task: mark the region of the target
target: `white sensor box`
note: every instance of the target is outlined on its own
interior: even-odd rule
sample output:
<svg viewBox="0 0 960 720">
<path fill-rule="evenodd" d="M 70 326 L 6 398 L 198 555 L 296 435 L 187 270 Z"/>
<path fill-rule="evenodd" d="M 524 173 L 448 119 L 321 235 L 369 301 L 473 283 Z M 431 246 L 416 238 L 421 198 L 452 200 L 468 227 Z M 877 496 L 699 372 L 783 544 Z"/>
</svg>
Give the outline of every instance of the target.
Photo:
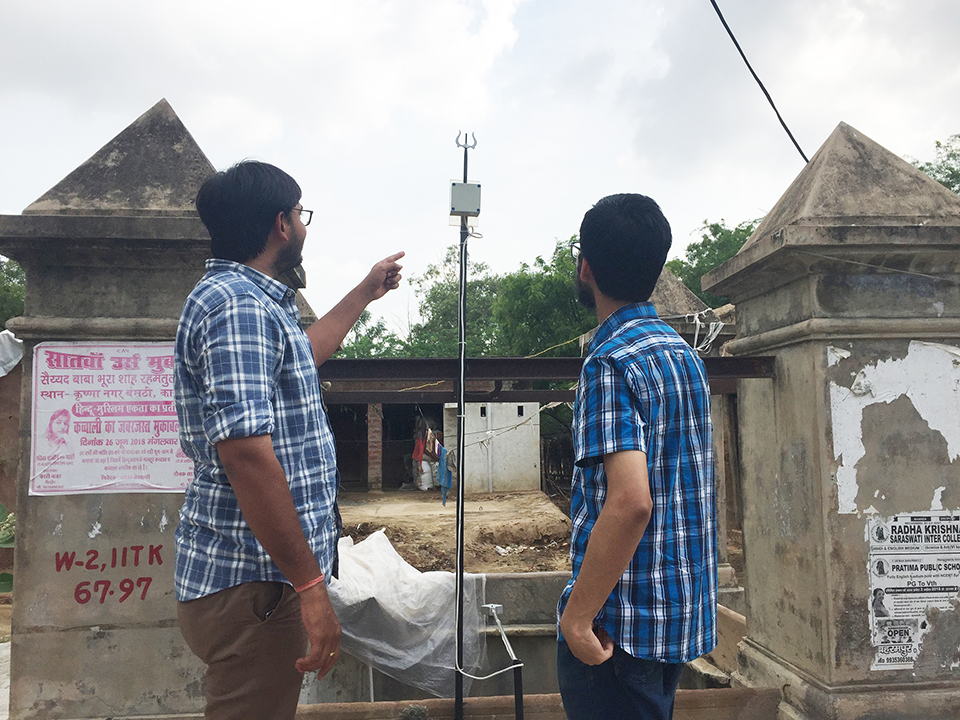
<svg viewBox="0 0 960 720">
<path fill-rule="evenodd" d="M 466 183 L 458 181 L 451 181 L 450 205 L 451 207 L 450 216 L 461 216 L 474 217 L 479 215 L 480 211 L 480 203 L 481 187 L 479 183 Z"/>
</svg>

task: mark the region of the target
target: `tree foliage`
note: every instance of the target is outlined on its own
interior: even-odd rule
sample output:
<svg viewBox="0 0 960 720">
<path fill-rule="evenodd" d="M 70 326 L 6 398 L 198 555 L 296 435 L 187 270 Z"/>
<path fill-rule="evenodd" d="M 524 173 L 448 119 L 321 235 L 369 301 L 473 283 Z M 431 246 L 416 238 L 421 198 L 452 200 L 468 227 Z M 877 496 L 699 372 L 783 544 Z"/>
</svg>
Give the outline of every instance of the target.
<svg viewBox="0 0 960 720">
<path fill-rule="evenodd" d="M 549 262 L 538 256 L 532 268 L 524 263 L 517 271 L 501 276 L 499 292 L 493 304 L 492 322 L 496 332 L 493 347 L 496 354 L 502 356 L 527 356 L 537 354 L 545 356 L 577 356 L 580 352 L 579 344 L 573 341 L 596 325 L 596 314 L 578 303 L 575 282 L 576 268 L 569 247 L 569 241 L 558 241 Z"/>
<path fill-rule="evenodd" d="M 403 355 L 409 357 L 458 357 L 459 277 L 459 246 L 451 245 L 447 250 L 442 263 L 428 266 L 424 274 L 411 280 L 418 298 L 421 321 L 413 326 L 403 345 Z M 499 289 L 500 278 L 490 273 L 487 264 L 471 260 L 467 258 L 466 325 L 465 339 L 467 356 L 490 355 L 495 336 L 495 328 L 491 322 L 492 306 Z"/>
<path fill-rule="evenodd" d="M 400 338 L 388 330 L 384 319 L 380 318 L 374 321 L 369 310 L 365 309 L 344 340 L 342 349 L 337 356 L 343 358 L 387 358 L 403 356 L 403 344 Z"/>
<path fill-rule="evenodd" d="M 24 314 L 25 272 L 14 260 L 0 258 L 0 330 L 9 319 Z"/>
<path fill-rule="evenodd" d="M 691 243 L 686 247 L 684 259 L 669 260 L 666 265 L 687 287 L 710 307 L 715 308 L 727 303 L 727 298 L 714 295 L 701 289 L 701 279 L 703 275 L 732 257 L 739 251 L 759 223 L 759 219 L 744 221 L 732 228 L 728 227 L 723 219 L 718 222 L 709 222 L 705 220 L 701 228 L 701 240 Z"/>
<path fill-rule="evenodd" d="M 914 165 L 953 192 L 960 195 L 960 134 L 955 134 L 944 142 L 936 141 L 935 146 L 935 161 L 922 163 L 916 160 L 911 161 Z"/>
<path fill-rule="evenodd" d="M 596 314 L 578 302 L 575 279 L 576 267 L 570 251 L 570 242 L 576 240 L 574 235 L 570 241 L 558 241 L 549 262 L 539 255 L 534 261 L 533 268 L 523 263 L 517 271 L 502 276 L 499 293 L 494 303 L 492 321 L 496 331 L 495 351 L 498 356 L 537 356 L 551 357 L 578 356 L 580 352 L 579 337 L 596 326 Z M 571 407 L 562 406 L 544 409 L 540 417 L 541 436 L 566 445 L 570 443 Z M 569 388 L 571 383 L 536 383 L 535 386 Z"/>
<path fill-rule="evenodd" d="M 559 241 L 548 261 L 538 256 L 531 267 L 523 263 L 518 270 L 502 275 L 492 274 L 486 264 L 468 260 L 466 350 L 467 356 L 526 356 L 538 354 L 549 356 L 575 356 L 579 354 L 578 337 L 596 325 L 596 315 L 579 304 L 576 297 L 575 268 L 568 242 Z M 459 246 L 448 247 L 442 262 L 429 266 L 423 275 L 412 278 L 411 283 L 418 298 L 421 320 L 412 326 L 406 339 L 389 331 L 382 319 L 375 322 L 366 310 L 345 340 L 340 357 L 454 357 L 458 355 Z"/>
</svg>

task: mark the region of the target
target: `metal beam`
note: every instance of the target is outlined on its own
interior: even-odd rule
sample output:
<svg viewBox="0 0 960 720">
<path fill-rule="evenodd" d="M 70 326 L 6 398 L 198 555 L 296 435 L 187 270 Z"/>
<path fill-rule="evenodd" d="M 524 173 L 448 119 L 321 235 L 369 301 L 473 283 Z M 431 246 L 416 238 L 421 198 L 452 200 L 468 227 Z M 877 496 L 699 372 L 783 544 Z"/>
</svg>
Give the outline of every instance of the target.
<svg viewBox="0 0 960 720">
<path fill-rule="evenodd" d="M 430 404 L 453 403 L 457 401 L 455 382 L 458 369 L 456 358 L 404 358 L 400 359 L 344 359 L 328 360 L 319 368 L 320 378 L 332 386 L 323 393 L 327 404 Z M 502 389 L 502 381 L 568 381 L 573 385 L 579 377 L 582 358 L 468 358 L 466 368 L 468 382 L 493 382 L 495 386 L 487 390 L 467 386 L 466 402 L 573 402 L 576 391 L 560 389 Z M 736 394 L 740 378 L 772 378 L 774 374 L 774 358 L 769 356 L 757 357 L 709 357 L 704 359 L 712 394 Z M 411 384 L 410 389 L 386 388 L 384 384 Z"/>
<path fill-rule="evenodd" d="M 422 381 L 455 380 L 459 375 L 457 358 L 405 358 L 391 359 L 378 358 L 374 359 L 330 359 L 318 368 L 321 381 L 385 381 L 389 380 Z M 466 376 L 468 380 L 567 380 L 574 381 L 578 378 L 583 359 L 579 358 L 466 358 Z M 771 355 L 750 357 L 708 357 L 703 359 L 709 378 L 770 378 L 774 376 L 774 359 Z"/>
<path fill-rule="evenodd" d="M 323 393 L 326 404 L 435 404 L 456 402 L 456 393 L 451 390 L 404 392 L 369 390 L 344 391 L 328 390 Z M 508 403 L 539 402 L 543 403 L 556 402 L 573 402 L 575 398 L 575 390 L 530 390 L 507 390 L 484 392 L 465 392 L 465 401 L 469 403 L 501 402 Z"/>
<path fill-rule="evenodd" d="M 370 389 L 372 390 L 328 390 L 323 393 L 325 402 L 332 405 L 365 404 L 430 404 L 455 403 L 457 398 L 454 390 L 414 391 L 406 392 Z M 542 403 L 561 402 L 573 402 L 575 398 L 575 390 L 507 390 L 484 392 L 465 392 L 465 398 L 467 403 L 479 403 L 494 402 L 511 403 L 538 402 Z M 718 395 L 736 394 L 739 378 L 722 377 L 709 380 L 711 394 Z"/>
</svg>

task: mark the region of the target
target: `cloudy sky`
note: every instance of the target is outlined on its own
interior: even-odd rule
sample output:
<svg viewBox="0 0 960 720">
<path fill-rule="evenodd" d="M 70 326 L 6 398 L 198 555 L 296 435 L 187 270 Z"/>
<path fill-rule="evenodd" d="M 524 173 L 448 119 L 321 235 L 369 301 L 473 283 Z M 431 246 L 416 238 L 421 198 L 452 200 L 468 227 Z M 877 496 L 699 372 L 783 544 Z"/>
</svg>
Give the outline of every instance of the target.
<svg viewBox="0 0 960 720">
<path fill-rule="evenodd" d="M 208 0 L 3 0 L 0 14 L 0 214 L 17 214 L 159 100 L 166 97 L 214 165 L 221 169 L 246 156 L 272 162 L 294 175 L 304 189 L 303 205 L 316 211 L 305 254 L 308 300 L 321 313 L 358 281 L 374 261 L 400 248 L 407 251 L 405 275 L 417 275 L 459 238 L 448 222 L 448 181 L 462 174 L 462 152 L 454 145 L 458 130 L 474 131 L 479 146 L 470 155 L 470 180 L 482 183 L 481 239 L 470 240 L 470 255 L 502 273 L 551 252 L 556 240 L 576 233 L 584 211 L 601 196 L 616 192 L 641 192 L 658 199 L 674 229 L 674 256 L 680 256 L 704 219 L 736 222 L 762 216 L 787 188 L 804 163 L 747 71 L 707 0 L 321 0 L 261 2 Z M 843 120 L 897 154 L 933 160 L 934 142 L 960 132 L 960 2 L 948 0 L 719 0 L 725 17 L 808 157 Z M 399 333 L 416 317 L 416 296 L 406 287 L 372 307 Z"/>
</svg>

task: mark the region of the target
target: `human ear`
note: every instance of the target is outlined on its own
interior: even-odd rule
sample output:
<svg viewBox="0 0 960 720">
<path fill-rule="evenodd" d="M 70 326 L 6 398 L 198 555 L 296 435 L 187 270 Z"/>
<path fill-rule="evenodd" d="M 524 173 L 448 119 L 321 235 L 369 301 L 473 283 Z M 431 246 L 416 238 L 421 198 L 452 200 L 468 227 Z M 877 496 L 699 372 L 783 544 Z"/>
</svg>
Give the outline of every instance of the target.
<svg viewBox="0 0 960 720">
<path fill-rule="evenodd" d="M 274 228 L 276 230 L 285 237 L 289 234 L 289 227 L 292 223 L 285 213 L 281 211 L 277 215 L 275 219 Z"/>
<path fill-rule="evenodd" d="M 586 258 L 582 254 L 579 259 L 578 275 L 579 275 L 581 281 L 585 282 L 589 282 L 593 280 L 592 271 Z"/>
</svg>

